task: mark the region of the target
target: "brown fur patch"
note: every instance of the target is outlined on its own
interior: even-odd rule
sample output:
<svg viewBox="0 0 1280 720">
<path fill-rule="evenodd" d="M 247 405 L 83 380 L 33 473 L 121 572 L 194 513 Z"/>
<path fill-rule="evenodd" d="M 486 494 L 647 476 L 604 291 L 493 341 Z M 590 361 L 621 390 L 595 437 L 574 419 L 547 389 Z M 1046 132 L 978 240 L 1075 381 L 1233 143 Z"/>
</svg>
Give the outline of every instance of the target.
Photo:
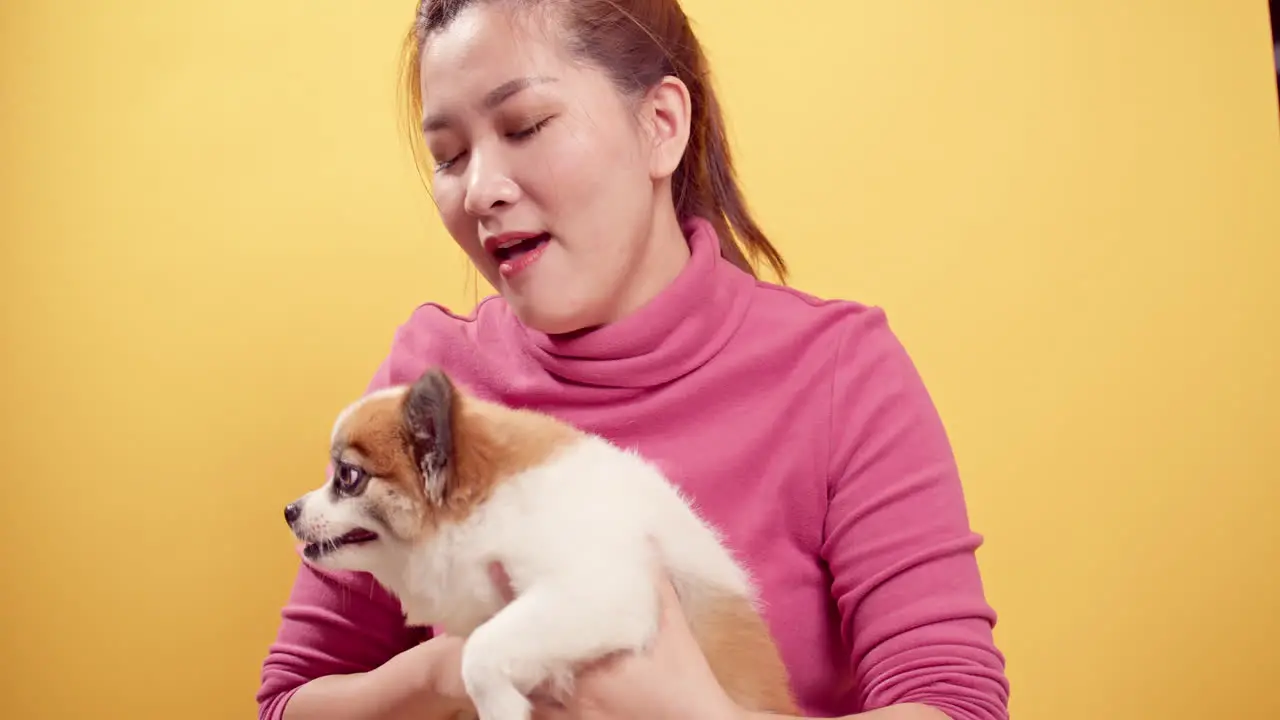
<svg viewBox="0 0 1280 720">
<path fill-rule="evenodd" d="M 402 396 L 394 395 L 373 396 L 355 406 L 339 427 L 334 439 L 334 453 L 343 460 L 356 463 L 372 475 L 388 479 L 399 479 L 414 472 L 412 463 L 405 451 L 401 418 Z"/>
<path fill-rule="evenodd" d="M 711 602 L 688 618 L 691 629 L 715 676 L 730 698 L 746 711 L 799 716 L 799 711 L 790 690 L 787 671 L 767 626 L 756 610 L 745 598 L 726 597 Z"/>
<path fill-rule="evenodd" d="M 366 471 L 390 484 L 418 508 L 423 531 L 442 523 L 461 521 L 487 499 L 496 485 L 510 477 L 547 461 L 551 455 L 581 435 L 573 427 L 547 415 L 507 407 L 478 399 L 457 386 L 453 386 L 449 430 L 454 454 L 448 466 L 448 491 L 441 506 L 431 503 L 410 448 L 411 434 L 405 425 L 403 409 L 408 393 L 371 396 L 355 407 L 341 423 L 335 436 L 334 449 L 344 460 L 359 463 Z"/>
<path fill-rule="evenodd" d="M 484 401 L 458 392 L 455 397 L 452 418 L 455 454 L 451 480 L 452 488 L 446 509 L 450 520 L 461 519 L 486 500 L 496 484 L 521 472 L 546 463 L 553 454 L 579 437 L 579 433 L 570 426 L 544 414 L 519 410 Z"/>
</svg>

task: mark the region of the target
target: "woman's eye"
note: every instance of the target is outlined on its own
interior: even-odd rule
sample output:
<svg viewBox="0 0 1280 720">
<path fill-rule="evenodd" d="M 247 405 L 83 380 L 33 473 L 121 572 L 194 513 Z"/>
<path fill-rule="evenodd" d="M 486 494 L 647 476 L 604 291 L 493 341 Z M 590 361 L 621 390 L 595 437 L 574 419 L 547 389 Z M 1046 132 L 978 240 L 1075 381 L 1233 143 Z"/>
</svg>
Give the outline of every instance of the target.
<svg viewBox="0 0 1280 720">
<path fill-rule="evenodd" d="M 508 133 L 507 137 L 514 140 L 519 141 L 527 140 L 537 134 L 549 124 L 554 118 L 554 116 L 544 119 L 520 130 Z M 435 172 L 442 172 L 448 170 L 453 167 L 465 157 L 467 153 L 463 152 L 450 156 L 446 159 L 436 161 L 434 166 Z"/>
<path fill-rule="evenodd" d="M 513 139 L 522 140 L 531 137 L 540 131 L 550 122 L 552 118 L 546 118 L 522 130 L 510 134 Z"/>
<path fill-rule="evenodd" d="M 459 154 L 442 161 L 437 161 L 434 168 L 438 171 L 445 170 L 453 166 L 463 155 Z"/>
</svg>

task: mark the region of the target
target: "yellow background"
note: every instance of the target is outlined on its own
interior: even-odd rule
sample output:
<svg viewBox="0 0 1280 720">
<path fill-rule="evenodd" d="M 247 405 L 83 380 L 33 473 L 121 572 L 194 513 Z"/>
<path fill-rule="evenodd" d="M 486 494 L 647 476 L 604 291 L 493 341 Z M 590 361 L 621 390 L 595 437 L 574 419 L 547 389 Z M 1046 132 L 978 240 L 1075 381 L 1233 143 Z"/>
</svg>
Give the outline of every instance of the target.
<svg viewBox="0 0 1280 720">
<path fill-rule="evenodd" d="M 1280 140 L 1265 3 L 1215 0 L 933 2 L 806 0 L 783 12 L 772 1 L 686 0 L 714 57 L 749 197 L 806 290 L 884 305 L 918 362 L 953 434 L 976 527 L 988 537 L 981 557 L 1012 679 L 1016 718 L 1279 718 L 1280 499 L 1277 274 L 1280 262 Z M 478 291 L 463 259 L 440 230 L 396 128 L 396 52 L 413 0 L 127 1 L 80 3 L 17 0 L 0 5 L 0 358 L 0 556 L 3 574 L 0 717 L 221 720 L 253 716 L 258 669 L 296 567 L 280 507 L 319 480 L 332 415 L 363 388 L 399 322 L 427 298 L 468 308 Z"/>
</svg>

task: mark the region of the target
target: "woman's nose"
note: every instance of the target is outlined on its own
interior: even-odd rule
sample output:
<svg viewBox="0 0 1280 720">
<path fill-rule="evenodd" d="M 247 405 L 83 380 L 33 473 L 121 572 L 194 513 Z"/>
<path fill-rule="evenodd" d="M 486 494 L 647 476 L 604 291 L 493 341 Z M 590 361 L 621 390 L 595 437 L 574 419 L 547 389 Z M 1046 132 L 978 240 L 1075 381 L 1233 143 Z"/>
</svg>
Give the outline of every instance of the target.
<svg viewBox="0 0 1280 720">
<path fill-rule="evenodd" d="M 505 206 L 514 204 L 520 198 L 520 188 L 512 179 L 502 164 L 492 155 L 473 154 L 471 160 L 466 195 L 464 202 L 464 209 L 473 216 L 483 216 Z"/>
</svg>

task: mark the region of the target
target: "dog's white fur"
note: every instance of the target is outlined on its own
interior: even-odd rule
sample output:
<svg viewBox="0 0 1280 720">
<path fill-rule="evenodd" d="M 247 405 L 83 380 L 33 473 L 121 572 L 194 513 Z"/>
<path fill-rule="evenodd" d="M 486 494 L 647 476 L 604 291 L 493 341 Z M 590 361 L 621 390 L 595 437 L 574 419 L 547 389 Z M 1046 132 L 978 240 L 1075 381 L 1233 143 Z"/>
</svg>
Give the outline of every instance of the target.
<svg viewBox="0 0 1280 720">
<path fill-rule="evenodd" d="M 756 604 L 753 580 L 725 547 L 717 531 L 697 515 L 690 503 L 652 463 L 597 436 L 576 433 L 571 441 L 552 451 L 547 461 L 497 483 L 488 499 L 459 523 L 443 524 L 414 547 L 384 534 L 378 542 L 342 548 L 318 561 L 331 567 L 369 571 L 401 601 L 409 624 L 433 626 L 454 636 L 466 636 L 462 662 L 463 680 L 482 720 L 527 720 L 532 709 L 526 695 L 545 682 L 567 691 L 577 666 L 617 651 L 643 650 L 655 636 L 659 615 L 656 568 L 660 566 L 672 581 L 686 615 L 714 611 L 715 603 L 737 598 Z M 335 537 L 366 522 L 351 502 L 335 499 L 325 485 L 305 496 L 300 524 L 311 537 Z M 493 561 L 501 562 L 510 579 L 516 598 L 504 606 L 487 569 Z M 358 404 L 405 390 L 391 389 L 360 400 L 339 417 L 334 434 Z"/>
</svg>

